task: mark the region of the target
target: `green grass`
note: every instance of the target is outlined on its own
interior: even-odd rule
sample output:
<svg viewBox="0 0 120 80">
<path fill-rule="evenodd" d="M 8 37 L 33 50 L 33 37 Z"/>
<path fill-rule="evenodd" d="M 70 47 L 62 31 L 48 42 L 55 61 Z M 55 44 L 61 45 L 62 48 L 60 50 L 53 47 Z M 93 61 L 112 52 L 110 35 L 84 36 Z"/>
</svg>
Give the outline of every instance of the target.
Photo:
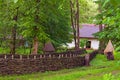
<svg viewBox="0 0 120 80">
<path fill-rule="evenodd" d="M 98 54 L 95 59 L 92 60 L 89 67 L 79 67 L 72 69 L 66 69 L 58 71 L 51 71 L 43 73 L 39 73 L 31 74 L 22 75 L 16 76 L 18 75 L 8 76 L 2 76 L 1 75 L 0 80 L 120 80 L 120 53 L 116 53 L 114 54 L 115 56 L 115 60 L 113 61 L 108 61 L 104 55 Z"/>
<path fill-rule="evenodd" d="M 17 48 L 16 50 L 16 54 L 25 54 L 26 55 L 30 54 L 30 49 L 29 48 L 23 49 L 25 48 Z M 10 52 L 10 48 L 4 48 L 0 47 L 0 54 L 9 54 Z"/>
<path fill-rule="evenodd" d="M 20 49 L 16 49 L 16 53 L 19 54 L 29 55 L 30 53 L 30 49 L 29 48 L 23 49 L 25 48 L 18 48 Z"/>
<path fill-rule="evenodd" d="M 16 54 L 26 55 L 30 55 L 30 48 L 26 48 L 20 47 L 18 48 L 16 48 Z M 7 48 L 0 47 L 0 54 L 10 54 L 10 48 L 6 47 Z M 38 52 L 38 54 L 42 54 L 43 52 L 43 51 L 39 49 Z"/>
<path fill-rule="evenodd" d="M 8 54 L 10 51 L 10 49 L 6 48 L 1 48 L 0 46 L 0 54 Z"/>
<path fill-rule="evenodd" d="M 88 54 L 89 53 L 90 53 L 94 51 L 95 50 L 89 49 L 91 50 L 86 50 Z"/>
</svg>

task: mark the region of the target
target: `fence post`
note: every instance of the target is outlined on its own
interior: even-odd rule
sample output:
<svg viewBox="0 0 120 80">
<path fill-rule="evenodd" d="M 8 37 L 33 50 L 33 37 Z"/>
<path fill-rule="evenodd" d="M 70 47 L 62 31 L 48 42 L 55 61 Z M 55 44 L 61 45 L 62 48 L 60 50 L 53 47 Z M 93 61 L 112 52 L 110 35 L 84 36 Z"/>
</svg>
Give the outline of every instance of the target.
<svg viewBox="0 0 120 80">
<path fill-rule="evenodd" d="M 61 55 L 59 53 L 59 58 L 61 58 Z"/>
<path fill-rule="evenodd" d="M 91 65 L 89 64 L 90 62 L 90 54 L 86 54 L 85 57 L 85 65 L 87 66 Z"/>
<path fill-rule="evenodd" d="M 63 54 L 61 54 L 62 59 L 63 58 Z"/>
<path fill-rule="evenodd" d="M 7 57 L 5 54 L 4 58 L 6 59 Z"/>
<path fill-rule="evenodd" d="M 46 57 L 46 55 L 42 55 L 44 56 L 45 59 Z"/>
<path fill-rule="evenodd" d="M 12 55 L 12 59 L 14 59 L 14 55 Z"/>
<path fill-rule="evenodd" d="M 69 57 L 71 58 L 71 52 Z"/>
<path fill-rule="evenodd" d="M 39 58 L 42 58 L 42 55 L 40 55 Z"/>
<path fill-rule="evenodd" d="M 67 58 L 68 54 L 67 56 L 67 53 L 65 57 Z"/>
<path fill-rule="evenodd" d="M 22 60 L 22 55 L 20 55 L 20 60 Z"/>
<path fill-rule="evenodd" d="M 34 59 L 36 59 L 36 56 L 34 54 Z"/>
<path fill-rule="evenodd" d="M 29 55 L 27 55 L 27 59 L 29 59 Z"/>
</svg>

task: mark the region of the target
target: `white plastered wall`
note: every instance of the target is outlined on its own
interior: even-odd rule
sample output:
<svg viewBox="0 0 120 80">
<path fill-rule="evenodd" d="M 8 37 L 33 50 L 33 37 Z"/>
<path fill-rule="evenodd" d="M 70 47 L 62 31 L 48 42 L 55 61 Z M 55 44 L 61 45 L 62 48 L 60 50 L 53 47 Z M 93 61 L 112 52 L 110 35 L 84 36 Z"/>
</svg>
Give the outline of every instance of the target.
<svg viewBox="0 0 120 80">
<path fill-rule="evenodd" d="M 96 39 L 92 39 L 88 41 L 91 41 L 91 48 L 94 49 L 98 49 L 99 47 L 99 41 Z"/>
</svg>

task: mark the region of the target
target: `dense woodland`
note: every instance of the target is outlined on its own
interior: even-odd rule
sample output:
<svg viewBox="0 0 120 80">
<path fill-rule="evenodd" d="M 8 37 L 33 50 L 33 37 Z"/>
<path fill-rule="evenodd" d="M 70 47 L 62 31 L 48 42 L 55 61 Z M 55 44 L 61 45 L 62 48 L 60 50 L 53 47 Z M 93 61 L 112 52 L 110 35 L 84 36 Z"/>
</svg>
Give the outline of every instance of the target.
<svg viewBox="0 0 120 80">
<path fill-rule="evenodd" d="M 56 49 L 60 49 L 65 44 L 72 42 L 73 37 L 74 39 L 78 36 L 75 36 L 74 32 L 76 32 L 74 28 L 72 23 L 71 16 L 73 16 L 75 24 L 90 23 L 99 25 L 101 32 L 100 32 L 94 35 L 97 37 L 101 40 L 101 46 L 104 47 L 106 42 L 110 39 L 112 40 L 116 47 L 118 47 L 120 38 L 119 33 L 119 5 L 119 1 L 115 0 L 59 0 L 48 0 L 50 1 L 44 0 L 33 0 L 35 1 L 29 0 L 0 0 L 0 44 L 1 48 L 0 49 L 6 49 L 7 53 L 11 53 L 15 54 L 18 49 L 23 48 L 30 49 L 29 53 L 31 53 L 36 54 L 41 52 L 45 44 L 45 43 L 50 42 L 54 45 Z M 77 4 L 77 2 L 79 6 L 78 12 L 80 13 L 77 13 Z M 104 31 L 102 28 L 103 24 L 105 27 Z M 79 45 L 80 42 L 78 40 L 77 44 Z M 76 14 L 76 13 L 80 15 L 76 15 Z M 81 27 L 80 25 L 77 27 Z"/>
<path fill-rule="evenodd" d="M 72 15 L 71 10 L 70 1 L 74 4 L 75 4 L 77 0 L 49 0 L 50 1 L 42 0 L 33 0 L 35 1 L 29 0 L 0 0 L 0 42 L 1 42 L 0 44 L 2 48 L 8 48 L 10 49 L 10 53 L 15 53 L 15 49 L 20 47 L 21 46 L 16 47 L 15 45 L 18 45 L 19 40 L 23 40 L 23 43 L 25 40 L 25 42 L 21 47 L 27 47 L 31 48 L 31 53 L 38 53 L 38 51 L 42 51 L 42 49 L 45 43 L 48 42 L 52 42 L 56 49 L 63 45 L 66 45 L 66 43 L 71 42 L 73 38 L 72 31 L 73 31 L 71 25 L 71 13 Z M 91 0 L 79 0 L 79 13 L 80 15 L 78 19 L 79 19 L 79 23 L 93 23 L 93 17 L 95 17 L 96 13 L 97 5 L 94 6 L 95 3 Z M 73 11 L 75 11 L 76 10 L 75 5 L 74 5 L 73 6 Z"/>
<path fill-rule="evenodd" d="M 99 24 L 99 26 L 101 30 L 102 31 L 98 33 L 94 35 L 96 35 L 96 37 L 98 37 L 101 42 L 101 47 L 103 47 L 103 50 L 107 41 L 108 43 L 108 40 L 112 40 L 113 44 L 114 42 L 114 48 L 115 46 L 116 50 L 120 50 L 120 46 L 119 48 L 120 42 L 120 33 L 119 35 L 120 29 L 120 25 L 119 21 L 120 15 L 120 4 L 119 6 L 120 1 L 118 0 L 97 0 L 96 2 L 99 6 L 98 11 L 99 9 L 99 13 L 96 17 L 96 24 Z M 101 27 L 104 26 L 104 29 Z"/>
</svg>

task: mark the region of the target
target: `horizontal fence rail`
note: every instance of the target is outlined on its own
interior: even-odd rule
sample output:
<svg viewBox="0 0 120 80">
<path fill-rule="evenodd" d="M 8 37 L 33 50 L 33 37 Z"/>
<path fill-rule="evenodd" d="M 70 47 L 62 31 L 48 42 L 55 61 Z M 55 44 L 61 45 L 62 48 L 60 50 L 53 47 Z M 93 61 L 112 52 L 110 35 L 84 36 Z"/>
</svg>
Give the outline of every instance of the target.
<svg viewBox="0 0 120 80">
<path fill-rule="evenodd" d="M 74 57 L 76 57 L 84 53 L 85 53 L 85 49 L 81 49 L 81 50 L 74 51 L 70 51 L 58 53 L 42 54 L 32 55 L 23 55 L 13 54 L 15 55 L 9 54 L 2 54 L 0 55 L 0 59 L 35 59 L 48 58 L 60 58 L 71 57 L 69 58 Z"/>
</svg>

